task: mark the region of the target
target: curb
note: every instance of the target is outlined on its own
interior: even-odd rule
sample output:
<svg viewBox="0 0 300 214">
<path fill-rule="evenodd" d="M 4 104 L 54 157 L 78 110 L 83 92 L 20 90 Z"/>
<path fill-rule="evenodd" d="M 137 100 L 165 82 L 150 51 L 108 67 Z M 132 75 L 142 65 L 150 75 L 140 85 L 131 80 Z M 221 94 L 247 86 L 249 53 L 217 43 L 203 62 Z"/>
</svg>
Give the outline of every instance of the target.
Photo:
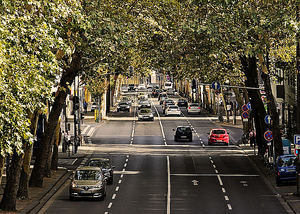
<svg viewBox="0 0 300 214">
<path fill-rule="evenodd" d="M 20 213 L 23 214 L 38 213 L 38 211 L 42 209 L 42 208 L 52 196 L 65 182 L 71 174 L 72 173 L 67 170 L 65 172 L 55 183 L 41 198 L 35 201 L 24 210 Z"/>
</svg>

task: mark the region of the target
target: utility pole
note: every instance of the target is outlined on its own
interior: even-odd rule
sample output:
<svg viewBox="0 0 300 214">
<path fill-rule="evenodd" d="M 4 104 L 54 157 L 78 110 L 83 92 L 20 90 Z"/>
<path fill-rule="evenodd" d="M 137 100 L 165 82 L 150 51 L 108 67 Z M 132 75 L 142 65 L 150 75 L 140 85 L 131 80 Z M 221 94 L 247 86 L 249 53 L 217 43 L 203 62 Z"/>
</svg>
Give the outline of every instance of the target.
<svg viewBox="0 0 300 214">
<path fill-rule="evenodd" d="M 75 143 L 76 145 L 77 133 L 77 129 L 76 122 L 77 124 L 76 111 L 76 81 L 74 81 L 74 89 L 73 102 L 73 106 L 74 122 L 74 136 L 73 151 L 74 155 L 76 152 L 76 147 Z"/>
</svg>

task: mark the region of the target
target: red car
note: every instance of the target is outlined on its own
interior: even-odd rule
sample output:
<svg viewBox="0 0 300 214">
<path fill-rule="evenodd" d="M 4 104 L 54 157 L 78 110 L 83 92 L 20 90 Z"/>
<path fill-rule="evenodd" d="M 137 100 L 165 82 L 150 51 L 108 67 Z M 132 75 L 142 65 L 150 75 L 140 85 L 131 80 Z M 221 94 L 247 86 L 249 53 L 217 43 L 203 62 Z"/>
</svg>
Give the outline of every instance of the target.
<svg viewBox="0 0 300 214">
<path fill-rule="evenodd" d="M 212 129 L 209 134 L 208 141 L 208 145 L 212 145 L 214 143 L 224 143 L 225 145 L 229 145 L 229 133 L 225 130 L 227 129 Z"/>
</svg>

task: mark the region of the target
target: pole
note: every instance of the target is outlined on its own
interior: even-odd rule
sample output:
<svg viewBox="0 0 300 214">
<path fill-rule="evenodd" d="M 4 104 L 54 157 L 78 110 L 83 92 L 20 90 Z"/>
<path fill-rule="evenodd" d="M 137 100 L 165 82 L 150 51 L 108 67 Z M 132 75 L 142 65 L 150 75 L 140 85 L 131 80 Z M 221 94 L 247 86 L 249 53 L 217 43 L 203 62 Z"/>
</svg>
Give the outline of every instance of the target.
<svg viewBox="0 0 300 214">
<path fill-rule="evenodd" d="M 74 138 L 73 149 L 72 153 L 75 154 L 76 152 L 76 147 L 75 143 L 76 143 L 77 134 L 76 119 L 77 121 L 76 114 L 75 104 L 76 90 L 76 81 L 74 81 L 74 90 L 73 101 L 73 105 L 74 121 Z"/>
<path fill-rule="evenodd" d="M 77 92 L 79 100 L 79 104 L 77 105 L 79 105 L 78 114 L 78 136 L 80 140 L 81 138 L 81 108 L 82 96 L 81 96 L 79 88 L 80 84 L 80 77 L 78 74 L 77 83 L 77 87 L 78 91 Z M 77 144 L 76 147 L 80 145 L 81 145 L 81 140 L 77 141 L 76 140 Z M 77 152 L 77 149 L 76 150 Z"/>
<path fill-rule="evenodd" d="M 297 107 L 296 120 L 297 133 L 299 134 L 300 132 L 300 109 L 299 111 L 300 105 L 300 40 L 300 35 L 299 30 L 296 35 L 296 63 L 297 81 L 297 85 L 296 83 L 297 88 L 296 95 L 297 97 L 296 101 Z M 299 188 L 300 184 L 299 173 L 299 167 L 298 167 L 300 164 L 299 157 L 299 152 L 297 155 L 297 189 L 296 193 L 299 197 L 300 193 Z M 300 21 L 300 8 L 299 4 L 297 4 L 296 9 L 296 22 L 299 23 Z"/>
</svg>

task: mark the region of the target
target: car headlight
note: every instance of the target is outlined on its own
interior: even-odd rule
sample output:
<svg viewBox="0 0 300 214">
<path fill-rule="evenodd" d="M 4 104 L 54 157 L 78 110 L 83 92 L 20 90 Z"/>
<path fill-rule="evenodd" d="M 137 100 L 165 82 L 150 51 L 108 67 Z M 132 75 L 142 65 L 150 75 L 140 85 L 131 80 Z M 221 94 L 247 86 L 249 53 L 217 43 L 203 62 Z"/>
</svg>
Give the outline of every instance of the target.
<svg viewBox="0 0 300 214">
<path fill-rule="evenodd" d="M 109 177 L 111 175 L 109 174 L 111 173 L 107 172 L 103 174 L 105 175 L 103 176 Z"/>
<path fill-rule="evenodd" d="M 128 106 L 126 106 L 126 108 L 131 108 Z"/>
<path fill-rule="evenodd" d="M 101 189 L 103 186 L 104 185 L 100 184 L 95 186 L 92 188 L 96 188 L 99 189 L 97 188 Z"/>
<path fill-rule="evenodd" d="M 139 118 L 142 118 L 142 115 L 138 115 Z"/>
<path fill-rule="evenodd" d="M 286 170 L 284 169 L 280 169 L 281 172 L 284 172 Z"/>
<path fill-rule="evenodd" d="M 72 188 L 75 188 L 79 186 L 75 183 L 73 182 L 72 182 Z"/>
<path fill-rule="evenodd" d="M 153 117 L 153 114 L 150 114 L 150 117 Z"/>
</svg>

